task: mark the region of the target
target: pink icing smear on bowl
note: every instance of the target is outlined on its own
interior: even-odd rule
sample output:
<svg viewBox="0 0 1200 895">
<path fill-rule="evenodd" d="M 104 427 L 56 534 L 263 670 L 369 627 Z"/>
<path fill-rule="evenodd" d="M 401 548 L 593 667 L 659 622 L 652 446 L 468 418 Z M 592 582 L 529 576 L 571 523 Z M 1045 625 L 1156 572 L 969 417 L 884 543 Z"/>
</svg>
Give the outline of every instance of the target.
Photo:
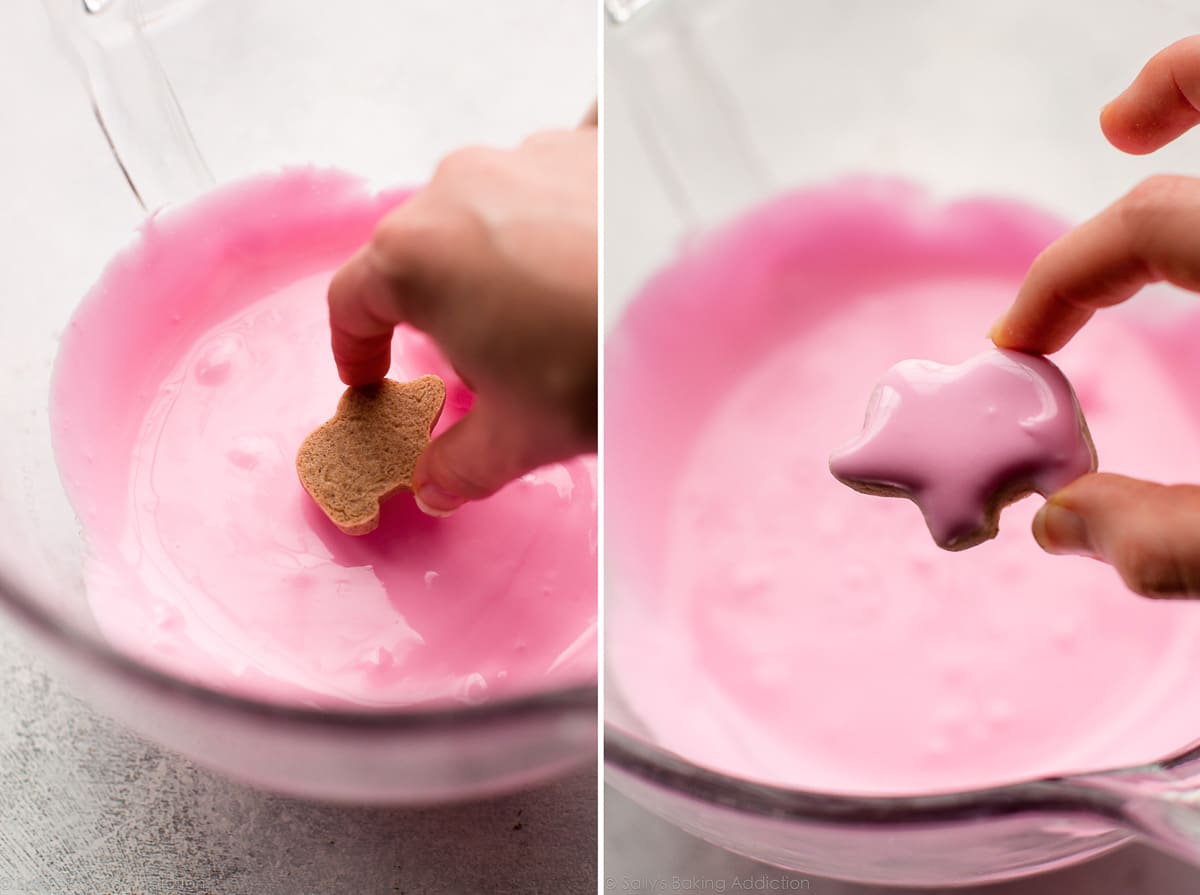
<svg viewBox="0 0 1200 895">
<path fill-rule="evenodd" d="M 862 433 L 832 454 L 828 465 L 835 478 L 863 492 L 907 497 L 919 506 L 936 544 L 947 549 L 963 549 L 995 536 L 1001 504 L 1032 491 L 1048 496 L 1096 467 L 1096 456 L 1072 388 L 1060 370 L 1046 358 L 993 348 L 956 366 L 922 360 L 905 360 L 891 367 L 872 393 Z"/>
<path fill-rule="evenodd" d="M 234 184 L 149 220 L 135 240 L 112 261 L 65 331 L 54 377 L 51 410 L 60 472 L 85 532 L 89 549 L 85 583 L 95 622 L 115 646 L 174 674 L 224 690 L 290 703 L 392 707 L 426 703 L 472 703 L 593 680 L 596 660 L 596 465 L 591 458 L 542 468 L 445 521 L 425 517 L 406 494 L 384 505 L 380 528 L 362 539 L 342 535 L 305 495 L 292 462 L 302 438 L 331 415 L 342 392 L 330 353 L 325 293 L 331 273 L 368 238 L 380 216 L 406 198 L 405 191 L 373 193 L 360 180 L 334 171 L 296 170 Z M 447 406 L 435 434 L 463 416 L 472 396 L 431 342 L 402 328 L 394 341 L 392 376 L 405 380 L 433 372 L 447 383 Z"/>
<path fill-rule="evenodd" d="M 621 723 L 693 761 L 744 778 L 821 791 L 888 794 L 946 791 L 1159 758 L 1200 738 L 1200 604 L 1136 598 L 1109 567 L 1090 559 L 1043 555 L 1029 533 L 1036 497 L 1009 506 L 998 537 L 962 553 L 938 549 L 908 501 L 869 499 L 829 475 L 828 452 L 861 426 L 864 402 L 884 370 L 908 357 L 959 363 L 989 347 L 984 333 L 1013 297 L 1035 255 L 1065 229 L 1062 223 L 1014 201 L 972 200 L 941 207 L 909 184 L 852 181 L 785 196 L 691 246 L 646 286 L 607 341 L 606 360 L 607 659 Z M 1193 302 L 1178 310 L 1162 290 L 1097 316 L 1055 360 L 1073 385 L 1106 469 L 1163 481 L 1200 481 L 1200 321 Z"/>
</svg>

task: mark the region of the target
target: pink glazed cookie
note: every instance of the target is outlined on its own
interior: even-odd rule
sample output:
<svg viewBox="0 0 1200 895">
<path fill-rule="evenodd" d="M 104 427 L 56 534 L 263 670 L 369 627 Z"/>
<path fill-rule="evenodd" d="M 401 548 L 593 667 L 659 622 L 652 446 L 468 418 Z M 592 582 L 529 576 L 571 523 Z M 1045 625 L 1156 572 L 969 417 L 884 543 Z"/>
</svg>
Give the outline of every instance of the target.
<svg viewBox="0 0 1200 895">
<path fill-rule="evenodd" d="M 829 469 L 839 481 L 863 493 L 908 498 L 918 505 L 937 545 L 947 550 L 963 550 L 995 537 L 1002 508 L 1033 491 L 1047 496 L 1096 468 L 1096 453 L 1074 391 L 1062 372 L 1046 358 L 1007 350 L 992 349 L 961 364 L 945 365 L 923 360 L 903 360 L 887 372 L 872 394 L 861 433 L 830 456 Z"/>
</svg>

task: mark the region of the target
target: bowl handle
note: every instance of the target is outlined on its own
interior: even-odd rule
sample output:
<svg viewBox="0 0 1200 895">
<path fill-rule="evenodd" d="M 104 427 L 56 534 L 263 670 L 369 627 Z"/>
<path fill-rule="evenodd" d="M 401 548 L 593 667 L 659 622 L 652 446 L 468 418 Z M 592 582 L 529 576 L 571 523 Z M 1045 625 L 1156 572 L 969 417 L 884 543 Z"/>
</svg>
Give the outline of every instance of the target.
<svg viewBox="0 0 1200 895">
<path fill-rule="evenodd" d="M 201 155 L 166 74 L 146 36 L 146 29 L 163 2 L 148 5 L 140 0 L 42 0 L 57 36 L 74 62 L 89 91 L 93 110 L 124 176 L 140 204 L 149 212 L 202 191 L 213 185 L 213 177 Z"/>
<path fill-rule="evenodd" d="M 1106 802 L 1115 809 L 1111 817 L 1146 844 L 1200 868 L 1200 748 L 1194 748 L 1173 759 L 1160 763 L 1118 771 L 1069 778 L 1063 782 L 1073 790 L 1101 794 Z"/>
</svg>

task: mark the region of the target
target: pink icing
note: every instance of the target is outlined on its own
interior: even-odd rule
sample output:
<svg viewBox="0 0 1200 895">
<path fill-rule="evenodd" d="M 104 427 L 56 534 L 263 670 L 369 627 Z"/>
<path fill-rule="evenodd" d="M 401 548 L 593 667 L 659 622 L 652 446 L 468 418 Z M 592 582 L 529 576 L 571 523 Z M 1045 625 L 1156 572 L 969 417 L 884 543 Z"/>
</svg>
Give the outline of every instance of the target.
<svg viewBox="0 0 1200 895">
<path fill-rule="evenodd" d="M 406 197 L 402 190 L 373 194 L 357 179 L 333 171 L 299 170 L 235 184 L 154 218 L 112 263 L 79 308 L 63 337 L 53 385 L 52 416 L 60 471 L 88 539 L 86 587 L 97 625 L 115 645 L 160 667 L 219 688 L 290 702 L 395 706 L 427 702 L 476 702 L 593 679 L 596 659 L 595 463 L 590 459 L 544 467 L 446 520 L 428 518 L 403 494 L 384 505 L 380 529 L 359 539 L 343 535 L 316 508 L 298 481 L 293 459 L 303 438 L 333 413 L 342 390 L 330 354 L 325 295 L 330 273 L 368 238 L 380 216 Z M 392 375 L 403 380 L 434 372 L 447 382 L 446 408 L 435 433 L 454 423 L 470 407 L 471 395 L 430 341 L 403 328 L 394 342 Z"/>
<path fill-rule="evenodd" d="M 1047 359 L 1013 351 L 991 349 L 957 366 L 908 359 L 890 368 L 872 393 L 862 433 L 832 454 L 828 466 L 835 477 L 858 490 L 878 488 L 898 491 L 918 504 L 936 544 L 949 550 L 995 536 L 998 500 L 1029 489 L 1047 496 L 1095 467 L 1095 453 L 1085 431 L 1080 409 L 1069 383 L 1058 368 Z"/>
<path fill-rule="evenodd" d="M 1039 500 L 1014 503 L 997 538 L 966 552 L 939 550 L 905 501 L 865 499 L 829 475 L 827 452 L 862 424 L 863 403 L 882 371 L 908 356 L 961 361 L 987 348 L 987 328 L 1010 302 L 1033 258 L 1065 225 L 1022 204 L 974 199 L 939 208 L 911 185 L 856 181 L 783 197 L 693 246 L 645 287 L 607 340 L 605 378 L 607 717 L 692 760 L 738 776 L 816 790 L 884 794 L 945 791 L 1053 773 L 1115 766 L 1160 757 L 1200 737 L 1200 602 L 1145 600 L 1131 595 L 1111 568 L 1088 558 L 1045 556 L 1028 530 Z M 1152 290 L 1129 307 L 1101 313 L 1054 359 L 1071 381 L 1107 468 L 1162 481 L 1200 481 L 1200 319 L 1194 301 L 1174 311 Z"/>
</svg>

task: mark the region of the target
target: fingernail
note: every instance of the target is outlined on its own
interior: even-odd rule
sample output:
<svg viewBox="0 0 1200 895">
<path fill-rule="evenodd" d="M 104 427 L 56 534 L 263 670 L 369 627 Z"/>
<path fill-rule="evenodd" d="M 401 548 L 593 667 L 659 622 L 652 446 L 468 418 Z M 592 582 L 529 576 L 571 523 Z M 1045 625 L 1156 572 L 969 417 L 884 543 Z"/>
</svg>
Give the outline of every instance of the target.
<svg viewBox="0 0 1200 895">
<path fill-rule="evenodd" d="M 1084 518 L 1073 511 L 1052 502 L 1047 502 L 1037 513 L 1033 522 L 1033 534 L 1039 545 L 1048 553 L 1090 556 L 1096 555 Z"/>
<path fill-rule="evenodd" d="M 1002 315 L 994 321 L 988 331 L 988 338 L 994 342 L 998 340 L 1002 333 L 1006 315 Z"/>
<path fill-rule="evenodd" d="M 447 517 L 454 513 L 465 501 L 461 498 L 446 491 L 432 482 L 425 482 L 414 493 L 414 499 L 419 509 L 426 514 L 435 517 Z"/>
</svg>

